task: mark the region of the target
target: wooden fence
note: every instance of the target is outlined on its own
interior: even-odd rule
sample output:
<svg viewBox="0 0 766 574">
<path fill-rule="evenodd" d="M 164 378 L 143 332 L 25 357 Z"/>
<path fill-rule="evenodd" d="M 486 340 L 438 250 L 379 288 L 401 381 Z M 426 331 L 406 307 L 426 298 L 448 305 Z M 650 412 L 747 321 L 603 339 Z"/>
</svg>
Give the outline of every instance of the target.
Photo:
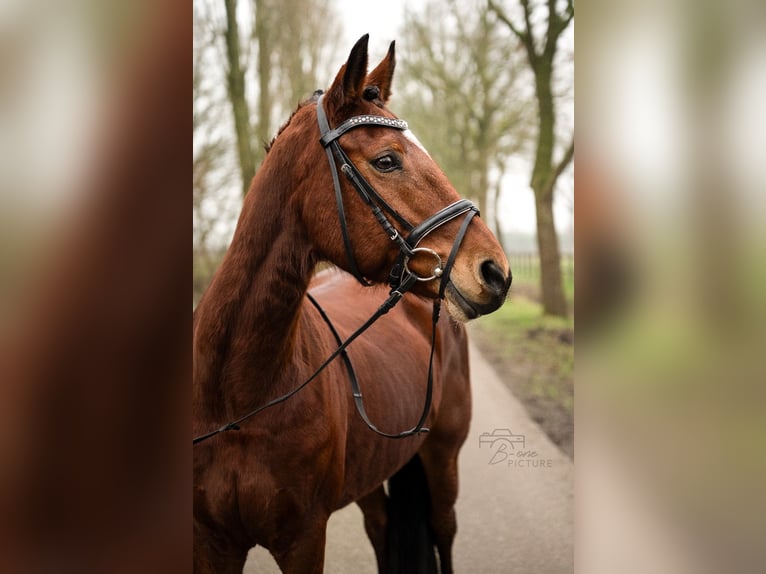
<svg viewBox="0 0 766 574">
<path fill-rule="evenodd" d="M 539 281 L 540 273 L 540 262 L 538 253 L 535 250 L 526 252 L 512 252 L 507 255 L 510 263 L 514 278 L 533 281 Z M 568 283 L 574 281 L 574 256 L 572 252 L 561 253 L 561 267 L 563 280 Z"/>
</svg>

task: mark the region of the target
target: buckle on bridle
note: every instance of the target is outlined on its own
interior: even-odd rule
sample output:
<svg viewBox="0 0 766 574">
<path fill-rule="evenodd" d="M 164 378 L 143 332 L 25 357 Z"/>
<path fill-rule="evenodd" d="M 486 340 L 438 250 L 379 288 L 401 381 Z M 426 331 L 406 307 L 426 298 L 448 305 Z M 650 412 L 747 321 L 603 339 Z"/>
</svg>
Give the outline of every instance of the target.
<svg viewBox="0 0 766 574">
<path fill-rule="evenodd" d="M 426 247 L 415 247 L 403 258 L 403 264 L 404 270 L 418 281 L 424 282 L 439 278 L 443 273 L 443 267 L 441 258 L 438 253 L 431 249 Z M 408 265 L 409 260 L 417 253 L 425 253 L 434 257 L 436 261 L 436 265 L 433 267 L 432 276 L 422 277 L 413 272 Z"/>
</svg>

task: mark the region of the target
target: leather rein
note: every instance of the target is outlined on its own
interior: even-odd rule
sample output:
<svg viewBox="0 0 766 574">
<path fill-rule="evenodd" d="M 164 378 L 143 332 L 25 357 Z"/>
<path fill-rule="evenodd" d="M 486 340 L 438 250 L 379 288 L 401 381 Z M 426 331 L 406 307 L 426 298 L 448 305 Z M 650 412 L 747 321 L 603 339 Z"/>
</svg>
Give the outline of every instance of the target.
<svg viewBox="0 0 766 574">
<path fill-rule="evenodd" d="M 216 429 L 193 439 L 195 445 L 223 432 L 239 429 L 241 423 L 266 409 L 288 400 L 310 383 L 337 357 L 341 356 L 349 375 L 355 406 L 361 418 L 372 431 L 387 438 L 398 439 L 429 432 L 425 425 L 431 406 L 433 386 L 433 363 L 436 339 L 436 330 L 441 304 L 458 251 L 471 220 L 478 212 L 478 208 L 469 200 L 461 199 L 440 210 L 416 226 L 411 224 L 384 200 L 362 175 L 342 148 L 338 140 L 345 133 L 357 127 L 374 126 L 404 130 L 408 129 L 407 123 L 402 120 L 372 115 L 353 116 L 334 129 L 330 128 L 322 103 L 324 96 L 321 91 L 317 91 L 317 118 L 321 134 L 320 141 L 326 152 L 331 170 L 340 226 L 349 267 L 356 280 L 366 286 L 372 285 L 360 272 L 354 256 L 346 221 L 342 193 L 336 160 L 344 174 L 389 238 L 399 247 L 399 254 L 389 276 L 390 290 L 388 298 L 367 321 L 343 341 L 329 318 L 314 297 L 307 291 L 307 297 L 328 326 L 338 345 L 337 349 L 303 382 L 291 391 Z M 426 394 L 423 410 L 417 423 L 411 429 L 397 433 L 389 433 L 379 430 L 370 420 L 365 410 L 361 388 L 346 350 L 351 343 L 398 303 L 402 296 L 419 281 L 429 281 L 440 279 L 438 296 L 433 303 L 431 343 Z M 445 264 L 437 253 L 429 248 L 417 247 L 421 240 L 437 228 L 462 215 L 465 215 Z M 419 254 L 433 257 L 435 263 L 430 276 L 418 276 L 408 266 L 410 259 Z M 386 213 L 408 232 L 405 238 L 391 222 Z"/>
</svg>

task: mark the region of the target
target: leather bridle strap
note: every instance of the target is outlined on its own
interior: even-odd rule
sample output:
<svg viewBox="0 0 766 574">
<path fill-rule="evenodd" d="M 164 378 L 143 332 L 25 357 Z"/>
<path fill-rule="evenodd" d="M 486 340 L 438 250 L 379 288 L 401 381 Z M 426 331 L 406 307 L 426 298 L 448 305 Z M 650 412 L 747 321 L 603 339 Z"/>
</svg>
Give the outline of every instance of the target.
<svg viewBox="0 0 766 574">
<path fill-rule="evenodd" d="M 401 249 L 406 246 L 399 233 L 388 220 L 383 212 L 383 209 L 407 229 L 412 229 L 412 225 L 397 212 L 380 196 L 355 167 L 337 141 L 339 137 L 351 129 L 365 125 L 383 126 L 403 130 L 407 129 L 406 122 L 380 116 L 357 116 L 348 120 L 335 129 L 331 129 L 322 105 L 324 94 L 317 99 L 317 119 L 321 134 L 320 141 L 325 150 L 330 166 L 340 226 L 349 270 L 362 285 L 367 286 L 372 285 L 360 272 L 353 251 L 349 235 L 336 159 L 340 162 L 342 171 L 363 200 L 372 210 L 374 216 L 391 240 L 396 241 Z"/>
<path fill-rule="evenodd" d="M 331 172 L 336 199 L 337 209 L 345 252 L 351 274 L 364 286 L 369 286 L 372 284 L 363 277 L 358 268 L 351 244 L 346 222 L 344 206 L 342 198 L 341 189 L 337 170 L 331 149 L 325 148 L 331 168 Z"/>
<path fill-rule="evenodd" d="M 459 229 L 446 263 L 441 280 L 437 301 L 444 299 L 446 289 L 459 249 L 468 227 L 473 217 L 479 213 L 475 207 L 468 211 Z"/>
<path fill-rule="evenodd" d="M 386 201 L 362 175 L 340 145 L 338 139 L 344 134 L 354 128 L 365 126 L 387 127 L 404 131 L 408 130 L 408 124 L 403 120 L 381 116 L 369 115 L 353 116 L 334 129 L 330 129 L 326 114 L 322 105 L 324 96 L 322 94 L 317 101 L 317 119 L 321 133 L 320 142 L 326 150 L 331 150 L 341 164 L 341 170 L 351 182 L 365 203 L 372 207 L 377 204 L 407 230 L 411 230 L 413 226 L 391 206 Z M 334 165 L 334 161 L 329 162 Z"/>
</svg>

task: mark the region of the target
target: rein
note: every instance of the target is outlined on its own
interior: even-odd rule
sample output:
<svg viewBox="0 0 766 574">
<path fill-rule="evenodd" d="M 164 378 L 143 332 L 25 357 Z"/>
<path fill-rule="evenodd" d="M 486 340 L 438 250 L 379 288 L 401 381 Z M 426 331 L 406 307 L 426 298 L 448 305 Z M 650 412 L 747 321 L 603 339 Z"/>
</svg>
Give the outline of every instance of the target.
<svg viewBox="0 0 766 574">
<path fill-rule="evenodd" d="M 364 286 L 372 285 L 360 272 L 354 256 L 347 226 L 336 160 L 341 164 L 341 171 L 348 179 L 390 239 L 398 245 L 400 253 L 390 273 L 389 282 L 391 286 L 389 296 L 370 318 L 343 342 L 326 313 L 308 291 L 307 296 L 329 328 L 338 345 L 337 349 L 303 382 L 291 391 L 216 429 L 193 439 L 193 446 L 223 432 L 239 429 L 241 423 L 266 409 L 290 399 L 317 377 L 334 360 L 340 355 L 348 371 L 356 410 L 370 430 L 387 438 L 398 439 L 429 432 L 424 426 L 431 407 L 433 384 L 433 363 L 436 339 L 436 329 L 440 314 L 441 304 L 458 251 L 472 218 L 479 213 L 477 207 L 469 200 L 461 199 L 440 210 L 416 226 L 411 224 L 384 200 L 362 175 L 339 144 L 338 139 L 349 130 L 363 126 L 376 126 L 407 130 L 407 123 L 402 120 L 370 115 L 354 116 L 331 130 L 321 103 L 324 97 L 319 90 L 317 104 L 317 117 L 321 134 L 320 142 L 326 151 L 331 170 L 341 230 L 348 263 L 353 275 Z M 416 425 L 408 430 L 393 434 L 379 430 L 370 420 L 365 409 L 361 389 L 346 349 L 350 344 L 397 304 L 404 294 L 419 281 L 428 281 L 440 278 L 438 297 L 433 303 L 431 343 L 426 394 L 423 411 Z M 436 228 L 464 214 L 464 218 L 444 267 L 440 256 L 430 248 L 418 247 L 419 242 Z M 409 259 L 418 254 L 427 254 L 435 259 L 432 275 L 420 277 L 408 268 Z M 405 239 L 391 223 L 384 211 L 409 232 Z"/>
</svg>

